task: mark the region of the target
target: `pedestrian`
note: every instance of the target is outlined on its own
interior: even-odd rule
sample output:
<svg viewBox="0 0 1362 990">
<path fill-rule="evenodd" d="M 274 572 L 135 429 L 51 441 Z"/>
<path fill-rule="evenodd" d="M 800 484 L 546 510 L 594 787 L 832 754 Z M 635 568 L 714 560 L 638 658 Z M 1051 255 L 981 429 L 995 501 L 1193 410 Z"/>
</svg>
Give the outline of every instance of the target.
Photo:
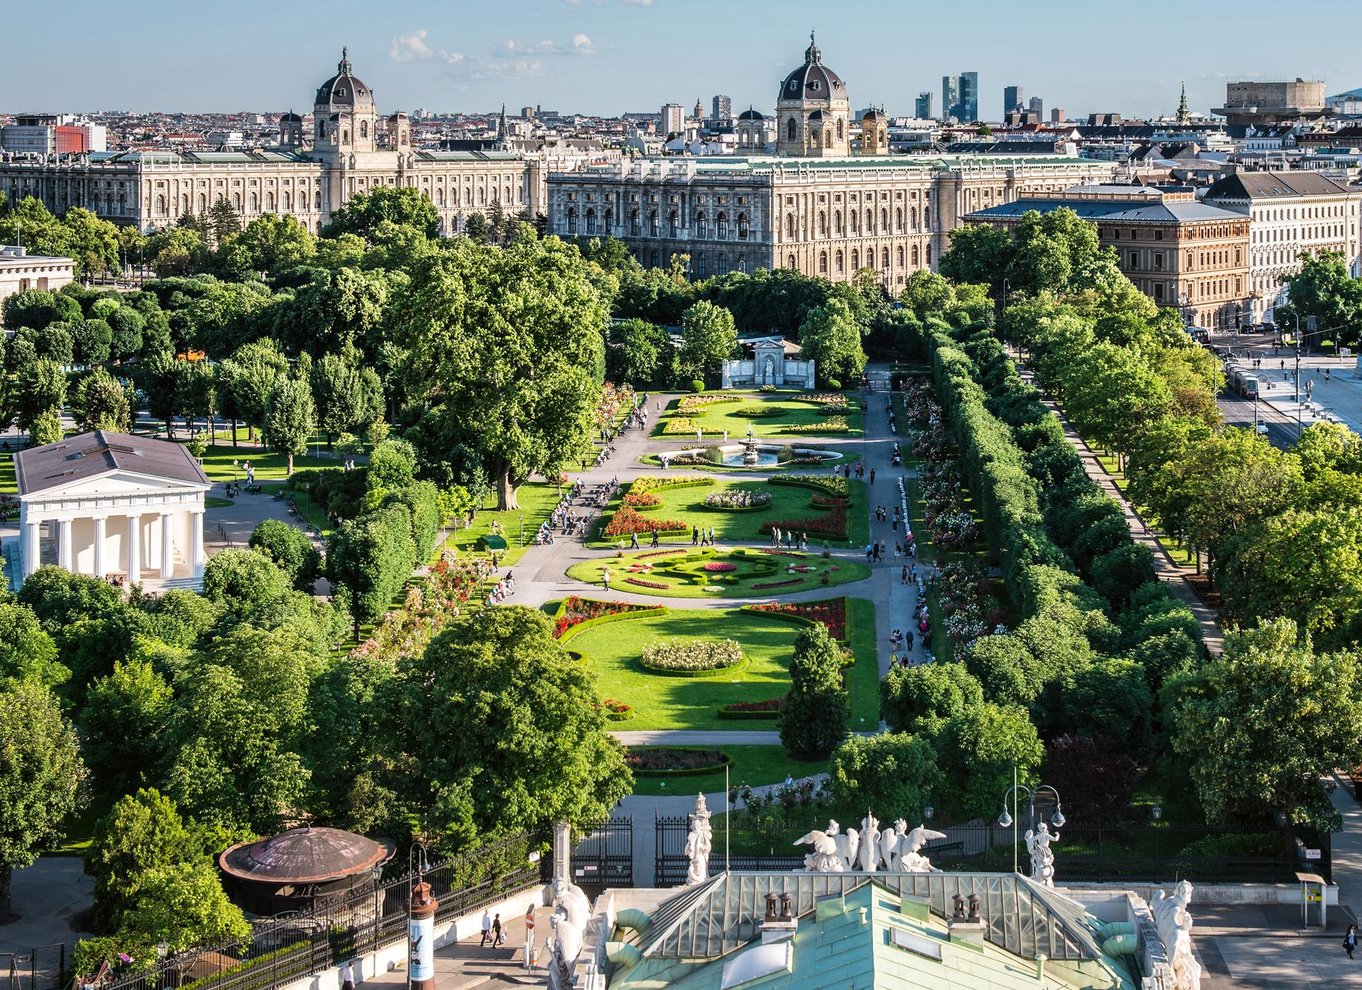
<svg viewBox="0 0 1362 990">
<path fill-rule="evenodd" d="M 714 527 L 709 527 L 709 543 L 711 547 L 715 545 L 716 539 L 716 533 Z"/>
<path fill-rule="evenodd" d="M 875 478 L 875 470 L 872 466 L 869 470 L 869 484 L 873 485 Z"/>
<path fill-rule="evenodd" d="M 499 913 L 497 913 L 494 918 L 492 923 L 493 939 L 493 948 L 497 947 L 505 941 L 503 928 Z"/>
<path fill-rule="evenodd" d="M 635 530 L 635 532 L 631 533 L 631 549 L 635 549 L 639 548 L 639 543 L 638 534 Z"/>
<path fill-rule="evenodd" d="M 872 544 L 867 544 L 864 549 L 865 556 L 868 563 L 871 562 L 874 551 Z"/>
<path fill-rule="evenodd" d="M 341 986 L 343 990 L 355 990 L 355 982 L 352 961 L 347 959 L 343 964 L 340 971 Z"/>
<path fill-rule="evenodd" d="M 251 462 L 247 461 L 245 464 L 245 471 L 246 473 L 248 486 L 254 485 L 254 468 Z"/>
<path fill-rule="evenodd" d="M 651 541 L 650 546 L 656 549 L 659 545 L 659 537 L 657 528 L 653 528 L 651 532 Z"/>
<path fill-rule="evenodd" d="M 480 943 L 480 948 L 485 947 L 486 943 L 490 940 L 492 931 L 492 918 L 489 911 L 485 910 L 481 920 L 481 929 L 482 939 Z M 608 568 L 606 572 L 608 576 Z"/>
<path fill-rule="evenodd" d="M 779 546 L 780 538 L 780 532 L 779 527 L 773 526 L 771 531 L 772 535 L 771 544 L 773 548 Z"/>
<path fill-rule="evenodd" d="M 699 527 L 693 524 L 692 531 L 692 546 L 697 546 L 699 543 Z"/>
<path fill-rule="evenodd" d="M 602 586 L 605 591 L 610 591 L 610 578 L 611 576 L 609 566 L 604 566 L 602 570 Z"/>
<path fill-rule="evenodd" d="M 906 565 L 902 567 L 901 576 L 901 584 L 907 585 L 908 581 L 909 573 L 909 569 Z"/>
<path fill-rule="evenodd" d="M 1354 923 L 1349 925 L 1343 940 L 1345 950 L 1349 959 L 1354 958 L 1353 953 L 1357 944 L 1357 925 Z"/>
<path fill-rule="evenodd" d="M 800 543 L 803 550 L 807 551 L 809 543 L 807 532 L 801 531 Z"/>
<path fill-rule="evenodd" d="M 702 428 L 697 428 L 696 433 L 697 441 L 703 441 L 703 432 Z"/>
</svg>

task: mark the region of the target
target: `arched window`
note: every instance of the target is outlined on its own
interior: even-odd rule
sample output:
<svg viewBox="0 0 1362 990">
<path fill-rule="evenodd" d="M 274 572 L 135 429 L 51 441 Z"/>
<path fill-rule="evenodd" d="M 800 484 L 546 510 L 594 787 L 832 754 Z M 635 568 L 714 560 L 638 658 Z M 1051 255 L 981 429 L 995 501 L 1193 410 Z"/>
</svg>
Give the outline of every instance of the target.
<svg viewBox="0 0 1362 990">
<path fill-rule="evenodd" d="M 898 246 L 896 250 L 896 262 L 898 267 L 903 268 L 905 261 L 905 254 L 903 246 Z"/>
<path fill-rule="evenodd" d="M 835 252 L 835 269 L 838 274 L 842 274 L 844 271 L 844 256 L 843 251 L 839 250 Z"/>
<path fill-rule="evenodd" d="M 797 135 L 797 127 L 795 119 L 792 117 L 788 120 L 787 131 L 787 140 L 794 141 Z"/>
<path fill-rule="evenodd" d="M 911 251 L 911 263 L 916 268 L 920 263 L 920 251 L 918 245 L 913 245 Z"/>
<path fill-rule="evenodd" d="M 596 232 L 596 214 L 594 208 L 588 208 L 585 214 L 586 235 L 594 235 Z"/>
<path fill-rule="evenodd" d="M 839 117 L 836 122 L 836 135 L 838 142 L 842 141 L 844 136 L 843 122 Z"/>
<path fill-rule="evenodd" d="M 880 232 L 889 232 L 888 211 L 886 208 L 881 208 L 880 213 Z"/>
<path fill-rule="evenodd" d="M 189 212 L 189 207 L 190 199 L 188 194 L 183 194 L 181 197 L 180 211 L 181 215 L 185 214 Z"/>
<path fill-rule="evenodd" d="M 844 232 L 843 213 L 839 210 L 833 212 L 833 231 L 835 236 L 843 236 Z"/>
<path fill-rule="evenodd" d="M 925 249 L 925 261 L 928 266 L 930 266 L 932 262 L 932 248 L 930 244 L 928 244 Z"/>
<path fill-rule="evenodd" d="M 901 207 L 896 207 L 894 216 L 895 232 L 903 232 L 903 211 Z"/>
<path fill-rule="evenodd" d="M 630 233 L 635 236 L 641 235 L 641 223 L 638 209 L 631 209 L 630 216 Z"/>
<path fill-rule="evenodd" d="M 156 215 L 161 216 L 165 215 L 167 211 L 166 200 L 165 195 L 157 195 L 155 202 L 156 206 L 155 209 Z"/>
<path fill-rule="evenodd" d="M 787 267 L 792 270 L 797 267 L 795 254 L 788 254 L 787 257 Z"/>
<path fill-rule="evenodd" d="M 669 223 L 668 227 L 670 236 L 673 238 L 679 237 L 679 216 L 678 211 L 672 210 L 669 214 Z"/>
<path fill-rule="evenodd" d="M 291 192 L 285 191 L 282 195 L 282 208 L 285 213 L 292 211 L 292 196 Z"/>
<path fill-rule="evenodd" d="M 239 192 L 233 194 L 233 205 L 236 211 L 239 213 L 241 212 L 242 204 L 241 194 Z"/>
<path fill-rule="evenodd" d="M 250 192 L 248 201 L 249 205 L 249 212 L 253 214 L 258 212 L 258 194 L 254 192 Z"/>
<path fill-rule="evenodd" d="M 567 229 L 569 234 L 575 234 L 577 229 L 577 212 L 575 207 L 569 206 L 567 210 Z"/>
<path fill-rule="evenodd" d="M 795 219 L 793 214 L 789 213 L 786 217 L 786 235 L 787 239 L 793 239 L 795 236 Z"/>
<path fill-rule="evenodd" d="M 854 271 L 860 269 L 860 255 L 858 249 L 853 249 L 851 253 L 851 266 Z"/>
<path fill-rule="evenodd" d="M 874 221 L 873 210 L 868 207 L 865 211 L 865 231 L 868 235 L 874 232 Z"/>
<path fill-rule="evenodd" d="M 849 213 L 850 225 L 850 230 L 853 235 L 858 234 L 860 230 L 859 211 L 855 210 L 851 210 Z"/>
<path fill-rule="evenodd" d="M 825 212 L 820 210 L 817 215 L 817 229 L 819 237 L 826 237 L 828 233 L 827 224 L 827 216 Z"/>
<path fill-rule="evenodd" d="M 603 232 L 609 236 L 613 231 L 614 223 L 613 210 L 609 208 L 605 210 L 603 217 Z"/>
<path fill-rule="evenodd" d="M 486 206 L 487 202 L 487 194 L 485 188 L 478 188 L 478 202 L 480 206 Z"/>
<path fill-rule="evenodd" d="M 833 137 L 832 132 L 830 129 L 825 132 L 825 136 L 824 147 L 831 149 L 833 142 Z"/>
<path fill-rule="evenodd" d="M 725 240 L 729 238 L 729 222 L 726 212 L 720 212 L 716 217 L 717 238 Z"/>
<path fill-rule="evenodd" d="M 200 214 L 205 213 L 207 208 L 206 203 L 206 195 L 200 192 L 197 196 L 197 208 L 196 212 Z"/>
<path fill-rule="evenodd" d="M 441 188 L 437 188 L 435 191 L 435 205 L 438 207 L 443 208 L 445 204 L 445 191 Z"/>
<path fill-rule="evenodd" d="M 266 212 L 273 213 L 275 212 L 275 195 L 272 191 L 265 194 L 265 206 Z"/>
<path fill-rule="evenodd" d="M 749 223 L 747 213 L 739 213 L 737 220 L 737 235 L 739 239 L 747 239 L 749 235 Z"/>
<path fill-rule="evenodd" d="M 659 235 L 659 222 L 658 211 L 655 209 L 650 211 L 649 216 L 649 232 L 651 236 L 656 237 Z"/>
<path fill-rule="evenodd" d="M 918 211 L 917 207 L 912 207 L 910 211 L 910 220 L 912 229 L 916 230 L 918 227 Z"/>
<path fill-rule="evenodd" d="M 694 223 L 697 237 L 702 238 L 708 237 L 708 227 L 706 214 L 702 212 L 696 214 Z"/>
<path fill-rule="evenodd" d="M 886 247 L 882 249 L 881 256 L 881 267 L 886 270 L 890 267 L 890 258 L 889 249 Z"/>
<path fill-rule="evenodd" d="M 349 141 L 349 133 L 348 129 L 342 129 L 341 136 L 341 145 L 348 145 Z"/>
<path fill-rule="evenodd" d="M 322 206 L 320 189 L 314 195 L 314 211 L 320 212 Z"/>
<path fill-rule="evenodd" d="M 362 120 L 359 127 L 359 137 L 362 139 L 367 139 L 369 134 L 368 123 Z"/>
<path fill-rule="evenodd" d="M 820 275 L 826 275 L 828 272 L 828 257 L 826 251 L 820 251 L 818 265 Z"/>
</svg>

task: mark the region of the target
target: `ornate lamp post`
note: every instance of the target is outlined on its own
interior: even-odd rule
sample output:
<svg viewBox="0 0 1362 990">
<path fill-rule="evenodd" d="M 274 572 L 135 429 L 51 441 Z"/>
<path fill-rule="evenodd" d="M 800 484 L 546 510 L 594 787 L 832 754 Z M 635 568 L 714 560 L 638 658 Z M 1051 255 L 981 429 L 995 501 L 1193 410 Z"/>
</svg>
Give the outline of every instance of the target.
<svg viewBox="0 0 1362 990">
<path fill-rule="evenodd" d="M 1034 789 L 1018 783 L 1016 769 L 1014 765 L 1014 783 L 1005 794 L 1003 810 L 998 819 L 998 824 L 1005 829 L 1014 828 L 1019 796 L 1024 792 L 1028 798 L 1028 844 L 1037 828 L 1036 799 L 1039 792 L 1047 791 L 1054 796 L 1056 808 L 1049 820 L 1056 828 L 1064 827 L 1066 820 L 1062 812 L 1061 799 L 1056 789 L 1050 785 L 1040 784 Z M 1018 829 L 1013 830 L 1014 872 L 1019 872 L 1019 844 Z M 1048 849 L 1049 842 L 1058 834 L 1040 842 L 1042 851 L 1041 856 L 1052 863 L 1052 856 Z M 1047 823 L 1040 820 L 1040 836 L 1050 836 Z M 1051 884 L 1051 877 L 1034 875 L 1037 871 L 1033 868 L 1033 878 Z M 1011 813 L 1007 806 L 1010 797 L 1012 805 Z M 1037 855 L 1033 850 L 1033 861 Z"/>
</svg>

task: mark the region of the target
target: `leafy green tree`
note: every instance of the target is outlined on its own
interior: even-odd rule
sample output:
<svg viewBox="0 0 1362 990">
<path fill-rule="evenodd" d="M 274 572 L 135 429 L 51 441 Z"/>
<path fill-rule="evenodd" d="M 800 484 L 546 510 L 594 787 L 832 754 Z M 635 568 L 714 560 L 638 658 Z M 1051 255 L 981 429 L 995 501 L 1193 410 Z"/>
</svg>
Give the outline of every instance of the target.
<svg viewBox="0 0 1362 990">
<path fill-rule="evenodd" d="M 108 315 L 108 319 L 111 329 L 111 356 L 120 360 L 136 356 L 143 348 L 146 319 L 136 310 L 125 306 L 121 306 Z"/>
<path fill-rule="evenodd" d="M 880 683 L 881 713 L 893 732 L 916 732 L 921 724 L 956 717 L 968 708 L 984 703 L 982 686 L 963 664 L 955 662 L 940 662 L 909 667 L 893 667 Z"/>
<path fill-rule="evenodd" d="M 1147 683 L 1144 667 L 1136 662 L 1124 659 L 1102 658 L 1088 667 L 1066 673 L 1051 684 L 1046 696 L 1049 713 L 1047 738 L 1068 734 L 1108 736 L 1127 754 L 1141 762 L 1148 757 L 1152 743 L 1153 696 Z"/>
<path fill-rule="evenodd" d="M 219 197 L 203 219 L 203 227 L 206 233 L 208 242 L 219 247 L 241 232 L 242 223 L 239 211 L 223 197 Z"/>
<path fill-rule="evenodd" d="M 80 788 L 85 775 L 74 730 L 62 714 L 56 699 L 47 688 L 38 683 L 19 681 L 0 688 L 0 823 L 0 922 L 12 921 L 11 886 L 12 870 L 29 866 L 45 848 L 61 840 L 63 821 L 80 806 Z"/>
<path fill-rule="evenodd" d="M 265 551 L 253 549 L 228 549 L 212 556 L 205 564 L 201 594 L 207 599 L 219 605 L 240 621 L 249 622 L 271 611 L 275 605 L 287 592 L 289 585 L 289 576 Z"/>
<path fill-rule="evenodd" d="M 861 333 L 846 303 L 840 299 L 832 299 L 826 305 L 812 309 L 800 327 L 799 338 L 802 349 L 802 357 L 814 360 L 819 377 L 825 382 L 831 379 L 847 382 L 858 378 L 867 360 L 861 342 Z"/>
<path fill-rule="evenodd" d="M 65 433 L 58 410 L 54 409 L 47 409 L 33 416 L 27 423 L 30 445 L 37 446 L 58 442 L 64 438 Z M 20 428 L 25 428 L 22 422 Z"/>
<path fill-rule="evenodd" d="M 0 602 L 0 687 L 14 681 L 29 681 L 54 689 L 69 678 L 71 672 L 58 661 L 56 644 L 40 624 L 32 611 L 23 605 L 12 602 Z"/>
<path fill-rule="evenodd" d="M 488 475 L 496 481 L 499 509 L 515 509 L 517 487 L 535 471 L 550 477 L 588 451 L 599 387 L 604 375 L 604 331 L 607 309 L 578 251 L 554 238 L 539 241 L 521 239 L 503 249 L 483 248 L 456 238 L 441 255 L 423 262 L 414 273 L 410 290 L 398 301 L 394 320 L 397 342 L 410 349 L 408 382 L 418 384 L 461 441 L 477 452 Z"/>
<path fill-rule="evenodd" d="M 15 332 L 26 326 L 40 331 L 55 322 L 71 322 L 82 318 L 79 303 L 69 296 L 42 289 L 26 289 L 9 296 L 4 301 L 4 326 Z"/>
<path fill-rule="evenodd" d="M 316 253 L 316 238 L 295 218 L 287 215 L 265 214 L 249 222 L 241 232 L 219 247 L 215 261 L 217 269 L 234 278 L 253 278 L 260 272 L 277 273 L 292 267 L 308 263 Z"/>
<path fill-rule="evenodd" d="M 82 431 L 101 430 L 122 433 L 130 432 L 132 421 L 132 412 L 126 387 L 103 368 L 99 368 L 80 379 L 71 398 L 72 413 Z"/>
<path fill-rule="evenodd" d="M 971 283 L 989 285 L 994 296 L 1001 298 L 1004 276 L 1008 273 L 1014 251 L 1013 237 L 1010 232 L 989 224 L 966 224 L 953 230 L 949 234 L 951 247 L 940 258 L 938 269 L 941 275 L 958 283 Z"/>
<path fill-rule="evenodd" d="M 266 447 L 286 458 L 286 476 L 292 476 L 295 456 L 306 454 L 307 442 L 316 424 L 316 413 L 309 383 L 301 377 L 284 377 L 274 386 L 266 402 L 262 438 Z"/>
<path fill-rule="evenodd" d="M 934 739 L 939 765 L 944 778 L 955 785 L 941 795 L 941 805 L 958 819 L 990 818 L 997 814 L 1002 797 L 1013 783 L 1014 766 L 1019 782 L 1032 785 L 1043 758 L 1043 748 L 1033 725 L 1022 707 L 985 704 L 970 708 L 942 725 Z"/>
<path fill-rule="evenodd" d="M 198 862 L 193 864 L 153 868 L 142 876 L 137 904 L 123 915 L 119 936 L 146 951 L 161 944 L 167 945 L 171 951 L 181 952 L 201 946 L 249 938 L 251 926 L 239 908 L 228 900 L 220 882 L 216 868 L 210 862 Z"/>
<path fill-rule="evenodd" d="M 326 354 L 313 363 L 310 379 L 313 398 L 316 404 L 317 424 L 326 437 L 328 450 L 336 434 L 357 432 L 382 415 L 383 407 L 382 387 L 376 372 L 367 367 L 362 368 L 355 362 L 339 355 Z"/>
<path fill-rule="evenodd" d="M 905 733 L 891 733 L 868 737 L 853 736 L 845 740 L 833 753 L 829 785 L 834 800 L 840 807 L 868 808 L 913 819 L 909 824 L 920 823 L 923 811 L 931 802 L 933 792 L 939 792 L 943 781 L 938 765 L 935 751 L 929 738 Z"/>
<path fill-rule="evenodd" d="M 203 234 L 195 229 L 178 225 L 148 236 L 145 252 L 150 269 L 160 278 L 191 275 L 203 269 L 208 253 L 208 247 Z"/>
<path fill-rule="evenodd" d="M 378 188 L 369 193 L 361 193 L 353 197 L 339 210 L 335 212 L 323 232 L 324 237 L 331 238 L 348 232 L 363 238 L 373 235 L 384 222 L 414 229 L 431 238 L 439 236 L 441 223 L 438 211 L 428 197 L 416 188 Z"/>
<path fill-rule="evenodd" d="M 358 519 L 344 522 L 327 540 L 326 574 L 352 616 L 356 640 L 362 624 L 376 622 L 389 608 L 417 562 L 416 546 L 412 538 L 408 513 L 399 507 L 365 514 Z"/>
<path fill-rule="evenodd" d="M 720 372 L 721 363 L 732 356 L 737 346 L 737 333 L 732 315 L 726 309 L 702 299 L 686 310 L 681 319 L 681 347 L 678 355 L 682 370 L 697 377 L 715 378 Z"/>
<path fill-rule="evenodd" d="M 407 733 L 398 750 L 410 754 L 415 766 L 412 797 L 438 835 L 467 842 L 481 835 L 544 829 L 561 820 L 579 823 L 602 819 L 633 784 L 619 745 L 607 734 L 590 675 L 552 639 L 550 620 L 537 610 L 507 606 L 480 609 L 455 620 L 417 657 L 400 664 L 402 693 L 395 725 Z"/>
<path fill-rule="evenodd" d="M 674 377 L 675 352 L 667 329 L 641 319 L 634 318 L 615 322 L 610 329 L 608 346 L 606 352 L 606 375 L 611 382 L 631 384 L 638 388 L 666 387 Z"/>
<path fill-rule="evenodd" d="M 817 624 L 802 631 L 796 639 L 790 667 L 791 686 L 780 712 L 779 727 L 782 744 L 791 755 L 800 758 L 823 756 L 831 752 L 846 735 L 849 716 L 849 700 L 842 681 L 843 652 L 822 624 Z"/>
<path fill-rule="evenodd" d="M 278 382 L 288 375 L 288 362 L 275 343 L 267 339 L 243 345 L 219 365 L 219 382 L 237 416 L 253 430 L 264 426 L 267 401 Z"/>
<path fill-rule="evenodd" d="M 284 521 L 269 519 L 257 525 L 249 540 L 249 546 L 265 554 L 286 574 L 296 589 L 310 592 L 320 571 L 321 556 L 307 534 Z"/>
<path fill-rule="evenodd" d="M 1295 622 L 1277 618 L 1252 629 L 1228 631 L 1222 656 L 1165 684 L 1166 724 L 1170 725 L 1172 750 L 1185 761 L 1210 821 L 1261 820 L 1279 810 L 1295 821 L 1329 821 L 1330 815 L 1318 781 L 1336 767 L 1353 765 L 1362 746 L 1362 706 L 1357 697 L 1357 658 L 1350 653 L 1315 654 L 1308 634 L 1300 635 Z"/>
<path fill-rule="evenodd" d="M 80 207 L 71 207 L 62 219 L 68 238 L 69 254 L 75 261 L 75 274 L 80 277 L 121 272 L 122 266 L 122 250 L 118 228 L 110 222 L 99 219 L 95 213 Z"/>
<path fill-rule="evenodd" d="M 112 673 L 96 680 L 89 687 L 79 714 L 85 760 L 91 771 L 93 785 L 103 795 L 125 794 L 156 779 L 165 754 L 166 734 L 173 708 L 173 691 L 169 683 L 147 662 L 130 659 L 126 662 L 116 661 Z"/>
<path fill-rule="evenodd" d="M 67 387 L 67 379 L 60 365 L 48 359 L 39 358 L 20 368 L 16 377 L 14 397 L 16 419 L 20 427 L 31 434 L 39 416 L 50 413 L 59 414 L 65 402 Z"/>
<path fill-rule="evenodd" d="M 1323 252 L 1314 256 L 1307 252 L 1302 255 L 1300 272 L 1284 279 L 1289 286 L 1292 313 L 1300 316 L 1303 327 L 1305 317 L 1314 316 L 1321 330 L 1333 330 L 1332 339 L 1340 343 L 1356 346 L 1362 326 L 1362 280 L 1349 275 L 1348 260 L 1339 252 Z"/>
</svg>

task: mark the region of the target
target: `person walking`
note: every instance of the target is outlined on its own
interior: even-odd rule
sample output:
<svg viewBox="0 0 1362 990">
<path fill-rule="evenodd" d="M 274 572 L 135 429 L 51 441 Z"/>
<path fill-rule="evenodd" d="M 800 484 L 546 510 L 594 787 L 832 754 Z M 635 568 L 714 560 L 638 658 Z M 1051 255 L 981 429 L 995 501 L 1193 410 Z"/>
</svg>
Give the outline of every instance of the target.
<svg viewBox="0 0 1362 990">
<path fill-rule="evenodd" d="M 631 543 L 630 545 L 631 549 L 639 549 L 639 543 L 638 534 L 635 530 L 635 532 L 631 533 Z"/>
<path fill-rule="evenodd" d="M 502 923 L 498 912 L 492 921 L 493 943 L 493 948 L 500 946 L 505 940 Z"/>
<path fill-rule="evenodd" d="M 341 986 L 341 990 L 355 990 L 355 981 L 352 961 L 347 959 L 342 965 L 340 972 Z"/>
<path fill-rule="evenodd" d="M 1358 934 L 1357 933 L 1357 925 L 1354 923 L 1349 925 L 1344 937 L 1343 942 L 1344 948 L 1349 959 L 1354 959 L 1353 953 L 1357 945 Z"/>
<path fill-rule="evenodd" d="M 604 566 L 602 569 L 602 584 L 603 590 L 608 591 L 610 590 L 610 578 L 611 576 L 609 566 Z"/>
<path fill-rule="evenodd" d="M 484 947 L 491 938 L 492 928 L 492 918 L 489 911 L 485 910 L 481 920 L 481 932 L 482 938 L 480 944 L 480 948 Z"/>
<path fill-rule="evenodd" d="M 872 466 L 869 470 L 869 484 L 873 486 L 875 479 L 875 470 Z"/>
<path fill-rule="evenodd" d="M 700 535 L 698 526 L 693 524 L 692 531 L 692 546 L 697 546 L 699 543 L 699 537 Z"/>
<path fill-rule="evenodd" d="M 651 532 L 651 540 L 650 545 L 653 549 L 659 547 L 659 532 L 657 528 L 653 528 Z"/>
</svg>

